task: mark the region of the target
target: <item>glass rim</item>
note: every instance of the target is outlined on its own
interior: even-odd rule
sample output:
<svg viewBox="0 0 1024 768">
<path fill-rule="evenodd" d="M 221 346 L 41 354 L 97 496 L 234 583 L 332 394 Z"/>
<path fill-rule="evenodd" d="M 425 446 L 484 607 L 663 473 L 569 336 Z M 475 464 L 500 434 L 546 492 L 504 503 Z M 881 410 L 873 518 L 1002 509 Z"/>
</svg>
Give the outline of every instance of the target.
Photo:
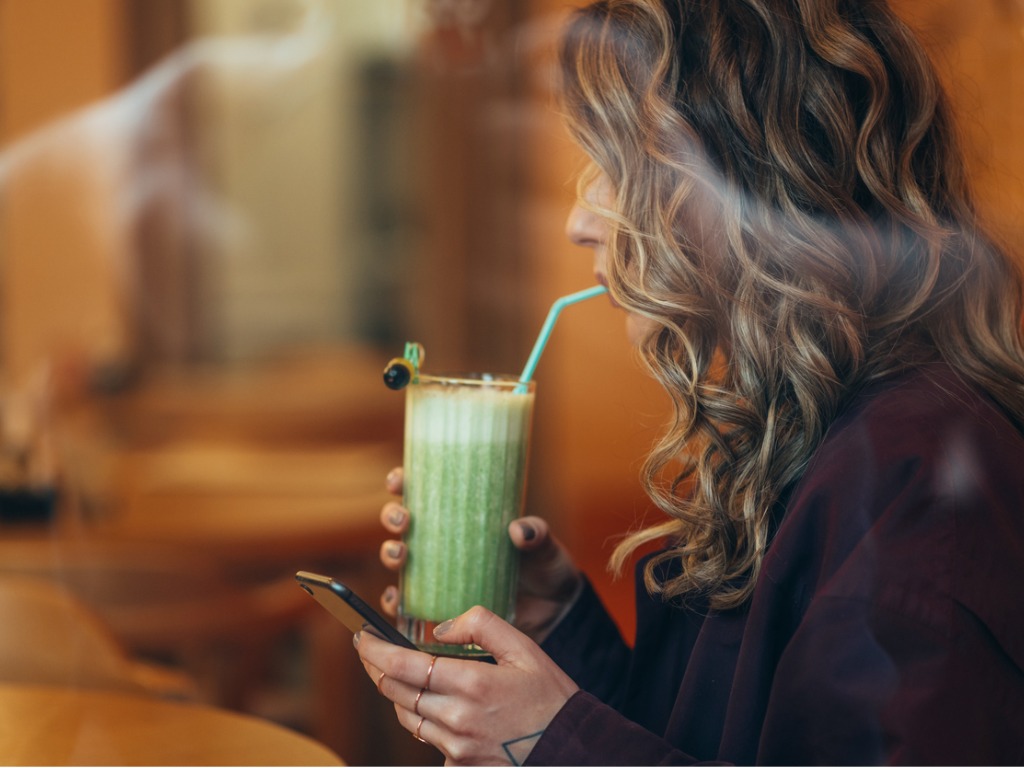
<svg viewBox="0 0 1024 768">
<path fill-rule="evenodd" d="M 500 389 L 510 389 L 520 387 L 526 387 L 528 391 L 534 391 L 536 381 L 520 382 L 518 376 L 510 374 L 472 373 L 446 374 L 420 374 L 408 386 L 424 385 L 437 385 L 483 387 L 492 387 Z"/>
</svg>

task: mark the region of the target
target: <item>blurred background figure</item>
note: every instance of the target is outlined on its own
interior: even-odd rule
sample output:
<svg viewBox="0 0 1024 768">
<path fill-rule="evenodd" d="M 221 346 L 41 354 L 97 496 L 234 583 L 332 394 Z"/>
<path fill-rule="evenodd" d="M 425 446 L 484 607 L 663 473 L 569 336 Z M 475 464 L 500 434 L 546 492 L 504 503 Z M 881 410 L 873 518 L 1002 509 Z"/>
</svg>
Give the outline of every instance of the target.
<svg viewBox="0 0 1024 768">
<path fill-rule="evenodd" d="M 426 60 L 441 71 L 474 71 L 494 62 L 499 53 L 493 31 L 486 23 L 494 5 L 493 0 L 426 0 L 425 11 L 431 28 L 424 33 L 422 49 Z"/>
</svg>

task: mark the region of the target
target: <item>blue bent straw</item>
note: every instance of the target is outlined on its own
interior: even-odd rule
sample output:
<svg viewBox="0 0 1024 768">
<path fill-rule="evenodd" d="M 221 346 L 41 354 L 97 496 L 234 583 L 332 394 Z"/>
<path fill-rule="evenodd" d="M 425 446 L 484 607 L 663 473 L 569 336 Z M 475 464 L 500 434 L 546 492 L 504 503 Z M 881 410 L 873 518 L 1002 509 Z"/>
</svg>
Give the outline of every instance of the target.
<svg viewBox="0 0 1024 768">
<path fill-rule="evenodd" d="M 558 316 L 565 307 L 607 293 L 607 288 L 599 285 L 582 291 L 561 297 L 555 301 L 551 307 L 530 355 L 519 379 L 520 386 L 515 390 L 521 393 L 526 391 L 525 385 L 529 383 L 550 335 Z"/>
</svg>

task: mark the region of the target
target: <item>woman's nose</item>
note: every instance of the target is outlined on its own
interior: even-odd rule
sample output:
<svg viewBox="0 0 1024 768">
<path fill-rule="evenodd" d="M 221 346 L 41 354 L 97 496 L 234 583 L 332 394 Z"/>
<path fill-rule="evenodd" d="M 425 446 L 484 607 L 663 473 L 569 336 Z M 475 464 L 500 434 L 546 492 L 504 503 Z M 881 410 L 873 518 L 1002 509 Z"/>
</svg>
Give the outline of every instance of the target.
<svg viewBox="0 0 1024 768">
<path fill-rule="evenodd" d="M 590 248 L 595 248 L 603 243 L 603 219 L 577 202 L 573 207 L 568 215 L 565 227 L 566 237 L 575 245 Z"/>
</svg>

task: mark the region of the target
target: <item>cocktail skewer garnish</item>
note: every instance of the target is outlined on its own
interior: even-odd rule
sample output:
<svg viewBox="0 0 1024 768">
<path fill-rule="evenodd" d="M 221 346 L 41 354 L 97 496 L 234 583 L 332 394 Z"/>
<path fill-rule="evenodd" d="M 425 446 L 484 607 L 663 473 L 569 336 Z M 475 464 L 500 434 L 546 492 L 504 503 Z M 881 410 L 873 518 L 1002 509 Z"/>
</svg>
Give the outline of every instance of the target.
<svg viewBox="0 0 1024 768">
<path fill-rule="evenodd" d="M 573 304 L 605 294 L 608 290 L 603 286 L 600 285 L 558 298 L 552 305 L 525 366 L 519 378 L 519 387 L 515 390 L 520 393 L 525 393 L 557 319 L 563 309 Z M 383 376 L 385 385 L 392 390 L 399 390 L 417 381 L 420 367 L 425 357 L 425 350 L 421 344 L 407 341 L 403 357 L 391 359 L 385 368 Z"/>
<path fill-rule="evenodd" d="M 384 370 L 383 377 L 385 385 L 392 390 L 400 390 L 409 384 L 417 381 L 420 367 L 425 359 L 425 351 L 422 345 L 416 342 L 406 342 L 404 356 L 391 359 Z"/>
</svg>

